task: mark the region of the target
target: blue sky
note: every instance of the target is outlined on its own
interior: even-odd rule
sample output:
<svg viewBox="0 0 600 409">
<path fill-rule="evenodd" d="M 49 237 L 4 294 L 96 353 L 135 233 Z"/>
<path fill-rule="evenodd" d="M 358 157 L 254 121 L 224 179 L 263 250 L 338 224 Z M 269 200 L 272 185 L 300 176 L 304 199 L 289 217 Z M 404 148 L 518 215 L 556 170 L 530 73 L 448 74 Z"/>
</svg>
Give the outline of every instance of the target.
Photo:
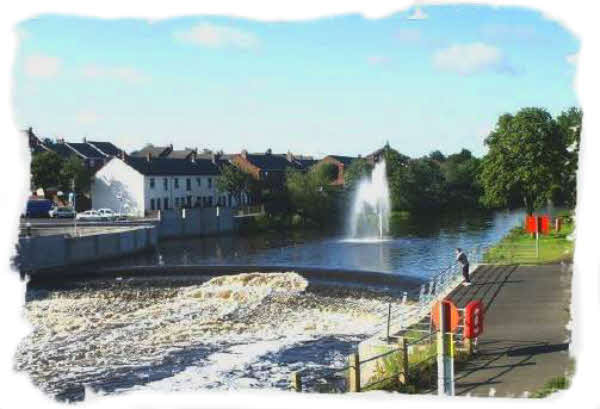
<svg viewBox="0 0 600 409">
<path fill-rule="evenodd" d="M 109 140 L 129 151 L 147 144 L 220 149 L 227 152 L 262 151 L 270 147 L 275 152 L 294 152 L 323 156 L 329 154 L 357 155 L 369 153 L 387 142 L 409 156 L 420 156 L 437 149 L 450 154 L 464 147 L 481 156 L 484 152 L 483 140 L 500 114 L 529 106 L 543 106 L 554 115 L 578 103 L 573 87 L 579 41 L 558 24 L 529 9 L 462 5 L 421 7 L 398 13 L 383 19 L 369 20 L 355 14 L 297 22 L 260 22 L 234 18 L 198 16 L 150 22 L 132 19 L 107 20 L 47 15 L 22 22 L 16 29 L 21 40 L 14 67 L 14 103 L 16 124 L 23 129 L 31 125 L 42 137 L 63 137 L 67 140 Z"/>
</svg>

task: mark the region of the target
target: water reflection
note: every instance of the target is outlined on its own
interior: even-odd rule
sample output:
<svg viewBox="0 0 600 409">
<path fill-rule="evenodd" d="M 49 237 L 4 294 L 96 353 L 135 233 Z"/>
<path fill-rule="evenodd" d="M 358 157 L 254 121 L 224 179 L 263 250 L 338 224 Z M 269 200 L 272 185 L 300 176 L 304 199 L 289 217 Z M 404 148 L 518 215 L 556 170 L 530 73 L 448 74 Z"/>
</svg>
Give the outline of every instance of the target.
<svg viewBox="0 0 600 409">
<path fill-rule="evenodd" d="M 470 249 L 478 245 L 486 245 L 497 241 L 513 227 L 522 222 L 524 214 L 521 210 L 512 212 L 476 213 L 453 215 L 436 215 L 428 217 L 392 217 L 390 225 L 391 239 L 383 242 L 357 242 L 349 240 L 340 233 L 327 233 L 311 231 L 261 234 L 244 237 L 237 235 L 174 240 L 160 242 L 156 253 L 138 255 L 119 261 L 119 265 L 181 264 L 224 265 L 237 264 L 318 267 L 376 271 L 421 277 L 428 277 L 453 262 L 454 248 L 459 247 Z"/>
</svg>

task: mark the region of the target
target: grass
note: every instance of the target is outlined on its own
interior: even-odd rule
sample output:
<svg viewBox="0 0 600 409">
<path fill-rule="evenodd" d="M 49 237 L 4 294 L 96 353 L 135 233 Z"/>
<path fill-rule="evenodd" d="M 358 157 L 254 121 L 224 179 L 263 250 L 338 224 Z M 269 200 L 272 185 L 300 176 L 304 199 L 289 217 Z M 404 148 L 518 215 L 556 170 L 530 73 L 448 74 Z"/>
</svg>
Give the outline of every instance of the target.
<svg viewBox="0 0 600 409">
<path fill-rule="evenodd" d="M 574 247 L 574 242 L 567 239 L 574 229 L 574 224 L 569 217 L 565 217 L 559 233 L 552 231 L 547 235 L 539 235 L 539 255 L 536 255 L 536 242 L 535 237 L 528 233 L 521 227 L 517 227 L 512 230 L 496 245 L 488 250 L 484 257 L 484 262 L 498 264 L 542 264 L 555 262 L 572 259 Z"/>
<path fill-rule="evenodd" d="M 556 392 L 560 390 L 564 390 L 569 388 L 569 381 L 567 377 L 563 376 L 558 376 L 560 377 L 555 377 L 548 380 L 542 388 L 531 396 L 533 398 L 544 398 L 551 394 Z"/>
</svg>

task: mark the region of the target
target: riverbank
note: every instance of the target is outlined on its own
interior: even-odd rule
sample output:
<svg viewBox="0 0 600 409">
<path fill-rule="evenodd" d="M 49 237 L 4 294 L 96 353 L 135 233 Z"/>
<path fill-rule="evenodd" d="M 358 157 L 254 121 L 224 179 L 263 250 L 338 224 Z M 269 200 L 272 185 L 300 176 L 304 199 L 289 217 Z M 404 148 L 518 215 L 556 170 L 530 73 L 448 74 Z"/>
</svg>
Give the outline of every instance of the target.
<svg viewBox="0 0 600 409">
<path fill-rule="evenodd" d="M 548 235 L 539 234 L 539 245 L 536 249 L 536 240 L 531 234 L 526 232 L 522 226 L 518 226 L 514 228 L 499 242 L 488 250 L 484 256 L 484 262 L 488 263 L 503 264 L 543 264 L 561 262 L 571 262 L 574 250 L 574 244 L 573 235 L 575 227 L 575 223 L 570 216 L 561 217 L 562 224 L 559 233 L 553 229 Z"/>
</svg>

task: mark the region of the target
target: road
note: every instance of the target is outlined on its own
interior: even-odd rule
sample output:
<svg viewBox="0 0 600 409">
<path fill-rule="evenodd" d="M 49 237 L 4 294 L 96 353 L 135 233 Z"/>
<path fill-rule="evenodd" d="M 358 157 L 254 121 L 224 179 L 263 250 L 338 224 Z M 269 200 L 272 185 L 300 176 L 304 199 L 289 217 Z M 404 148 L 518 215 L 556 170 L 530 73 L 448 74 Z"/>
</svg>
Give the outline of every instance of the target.
<svg viewBox="0 0 600 409">
<path fill-rule="evenodd" d="M 456 288 L 448 297 L 461 309 L 471 299 L 482 299 L 486 307 L 484 322 L 484 334 L 480 337 L 478 346 L 479 352 L 464 368 L 457 370 L 455 387 L 456 395 L 519 397 L 537 392 L 551 377 L 564 376 L 570 365 L 568 352 L 570 335 L 567 326 L 570 319 L 569 307 L 570 303 L 571 272 L 567 265 L 554 264 L 535 266 L 482 266 L 474 276 L 472 286 Z"/>
</svg>

